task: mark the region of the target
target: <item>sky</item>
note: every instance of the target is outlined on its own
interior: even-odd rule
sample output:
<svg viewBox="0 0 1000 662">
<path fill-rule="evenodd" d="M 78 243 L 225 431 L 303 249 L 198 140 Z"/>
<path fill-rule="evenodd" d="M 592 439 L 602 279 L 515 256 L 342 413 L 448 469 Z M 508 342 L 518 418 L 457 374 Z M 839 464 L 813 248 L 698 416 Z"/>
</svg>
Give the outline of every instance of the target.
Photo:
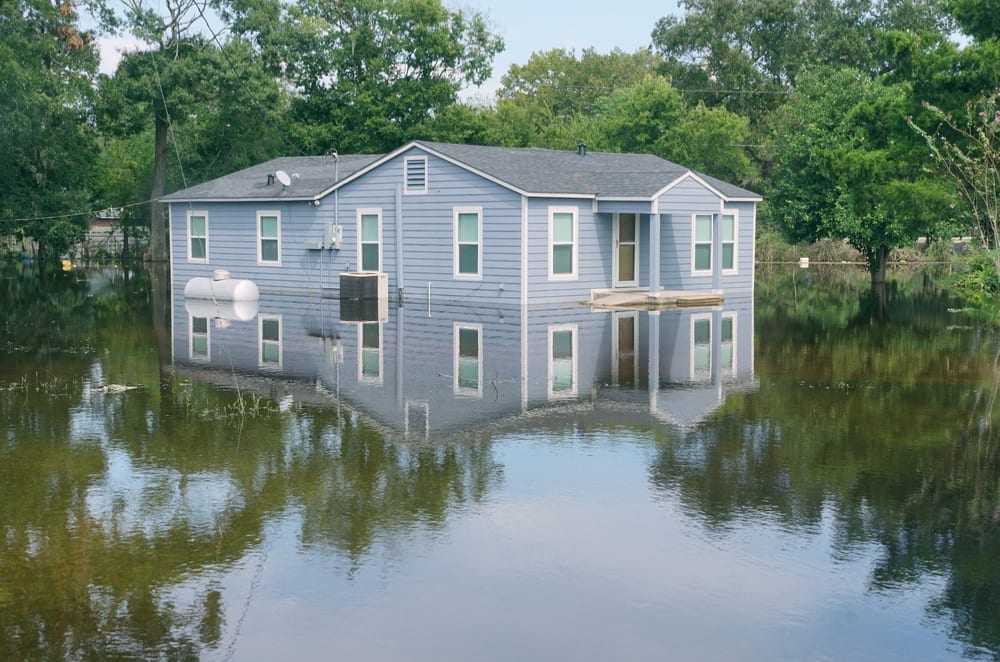
<svg viewBox="0 0 1000 662">
<path fill-rule="evenodd" d="M 490 19 L 492 28 L 505 39 L 505 51 L 495 58 L 492 78 L 479 90 L 467 90 L 464 97 L 475 97 L 477 93 L 490 97 L 499 85 L 499 80 L 512 64 L 525 64 L 533 52 L 562 48 L 580 53 L 584 48 L 592 47 L 600 53 L 610 52 L 616 47 L 628 53 L 650 45 L 652 30 L 659 19 L 670 14 L 679 14 L 676 0 L 552 0 L 462 0 L 449 5 L 458 8 L 469 7 Z"/>
<path fill-rule="evenodd" d="M 617 48 L 629 53 L 650 45 L 650 35 L 658 19 L 669 14 L 678 14 L 677 0 L 615 0 L 598 2 L 594 0 L 443 0 L 451 9 L 470 9 L 481 13 L 488 19 L 493 30 L 505 38 L 505 51 L 494 58 L 493 75 L 483 86 L 463 91 L 462 97 L 471 100 L 491 100 L 498 86 L 500 79 L 512 64 L 525 64 L 533 52 L 561 48 L 579 53 L 585 48 L 592 47 L 603 54 Z M 140 44 L 135 39 L 126 37 L 98 38 L 102 58 L 101 71 L 109 74 L 113 72 L 120 58 L 121 49 L 134 49 Z"/>
</svg>

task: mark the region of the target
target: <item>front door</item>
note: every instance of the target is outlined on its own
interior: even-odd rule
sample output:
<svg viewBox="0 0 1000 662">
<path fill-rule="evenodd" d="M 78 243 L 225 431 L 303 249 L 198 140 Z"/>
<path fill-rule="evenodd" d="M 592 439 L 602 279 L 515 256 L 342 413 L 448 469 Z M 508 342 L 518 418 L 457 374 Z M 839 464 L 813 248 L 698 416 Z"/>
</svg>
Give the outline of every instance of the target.
<svg viewBox="0 0 1000 662">
<path fill-rule="evenodd" d="M 612 383 L 617 386 L 626 387 L 637 387 L 638 367 L 638 312 L 631 311 L 629 312 L 617 312 L 613 315 L 612 338 Z"/>
<path fill-rule="evenodd" d="M 613 226 L 614 252 L 613 257 L 614 287 L 636 287 L 638 283 L 638 214 L 623 214 L 615 214 Z"/>
</svg>

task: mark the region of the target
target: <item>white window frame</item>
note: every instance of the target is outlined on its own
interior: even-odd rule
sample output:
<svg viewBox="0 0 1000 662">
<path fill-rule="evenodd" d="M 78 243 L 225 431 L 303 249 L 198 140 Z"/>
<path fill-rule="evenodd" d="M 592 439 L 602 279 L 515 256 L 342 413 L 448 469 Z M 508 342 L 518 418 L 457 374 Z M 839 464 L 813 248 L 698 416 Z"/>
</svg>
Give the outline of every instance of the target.
<svg viewBox="0 0 1000 662">
<path fill-rule="evenodd" d="M 256 214 L 257 262 L 258 266 L 281 266 L 282 244 L 282 225 L 281 212 L 277 210 L 258 210 Z M 264 217 L 275 217 L 277 220 L 277 260 L 263 260 L 262 241 L 266 239 L 270 241 L 276 239 L 269 237 L 263 237 L 261 230 L 261 219 Z"/>
<path fill-rule="evenodd" d="M 404 195 L 418 195 L 427 194 L 429 189 L 428 182 L 429 178 L 428 167 L 428 160 L 426 156 L 409 156 L 404 158 Z M 416 163 L 421 161 L 423 165 L 423 182 L 422 187 L 410 187 L 410 173 L 411 163 Z"/>
<path fill-rule="evenodd" d="M 458 280 L 483 280 L 483 207 L 455 207 L 453 211 L 453 277 Z M 475 274 L 465 273 L 460 273 L 460 245 L 471 245 L 471 242 L 459 242 L 459 215 L 475 213 L 477 217 L 477 240 L 476 244 L 478 248 L 477 263 L 477 270 Z"/>
<path fill-rule="evenodd" d="M 722 219 L 719 227 L 721 231 L 721 223 L 725 223 L 725 216 L 733 216 L 733 243 L 733 266 L 727 269 L 724 264 L 720 265 L 723 274 L 735 274 L 738 272 L 739 260 L 738 254 L 739 244 L 739 215 L 738 210 L 731 210 L 723 209 L 722 214 Z M 720 241 L 724 247 L 727 242 L 723 242 L 723 237 L 720 236 Z"/>
<path fill-rule="evenodd" d="M 205 316 L 188 315 L 189 323 L 188 356 L 191 361 L 204 362 L 211 362 L 211 332 L 212 324 L 209 318 Z M 196 355 L 194 352 L 194 343 L 196 336 L 204 336 L 206 344 L 206 351 L 204 355 Z M 194 319 L 204 319 L 206 324 L 206 328 L 205 332 L 196 334 L 194 328 Z"/>
<path fill-rule="evenodd" d="M 357 272 L 376 273 L 382 272 L 383 262 L 383 217 L 381 208 L 359 208 L 356 213 L 357 235 Z M 363 245 L 373 243 L 363 241 L 362 236 L 362 221 L 363 217 L 368 215 L 376 215 L 378 219 L 378 237 L 377 241 L 378 255 L 378 268 L 374 270 L 367 270 L 363 269 Z"/>
<path fill-rule="evenodd" d="M 730 313 L 723 313 L 720 318 L 720 327 L 719 332 L 721 335 L 721 322 L 727 320 L 731 320 L 732 325 L 731 356 L 731 366 L 720 366 L 720 375 L 736 376 L 737 372 L 737 352 L 738 344 L 737 340 L 738 336 L 737 319 L 736 312 Z M 720 347 L 726 342 L 720 336 Z"/>
<path fill-rule="evenodd" d="M 714 361 L 719 361 L 723 357 L 713 355 L 713 350 L 715 343 L 715 334 L 721 334 L 723 321 L 731 320 L 732 326 L 731 354 L 732 358 L 730 366 L 720 366 L 720 378 L 724 376 L 732 377 L 737 374 L 738 329 L 737 324 L 737 316 L 735 312 L 729 312 L 720 314 L 720 324 L 718 330 L 715 327 L 712 313 L 699 313 L 691 316 L 690 337 L 690 367 L 689 376 L 692 381 L 710 381 Z M 697 322 L 707 320 L 709 325 L 709 364 L 706 376 L 705 372 L 696 371 L 695 362 L 695 327 Z M 720 351 L 723 342 L 720 336 Z"/>
<path fill-rule="evenodd" d="M 373 321 L 371 322 L 359 322 L 357 326 L 358 332 L 358 383 L 383 384 L 384 366 L 384 350 L 383 323 Z M 364 346 L 364 327 L 368 324 L 377 324 L 378 330 L 378 375 L 364 374 L 364 353 L 366 348 Z"/>
<path fill-rule="evenodd" d="M 706 382 L 711 380 L 712 366 L 715 358 L 712 353 L 713 343 L 713 335 L 715 331 L 713 327 L 713 317 L 712 313 L 700 313 L 698 314 L 693 314 L 690 319 L 690 355 L 689 380 L 697 382 Z M 695 330 L 697 323 L 707 321 L 709 329 L 708 340 L 708 366 L 706 370 L 699 371 L 696 367 L 695 352 L 698 345 L 696 342 Z"/>
<path fill-rule="evenodd" d="M 547 238 L 548 248 L 548 280 L 553 281 L 573 281 L 578 280 L 579 242 L 578 238 L 579 232 L 579 209 L 575 207 L 548 207 L 548 234 Z M 571 274 L 554 274 L 554 256 L 553 252 L 556 245 L 567 245 L 567 242 L 554 243 L 553 233 L 554 215 L 568 212 L 573 218 L 573 237 L 571 245 L 572 249 Z"/>
<path fill-rule="evenodd" d="M 187 210 L 187 260 L 191 263 L 208 263 L 209 259 L 209 217 L 207 211 L 199 210 Z M 192 256 L 192 240 L 196 238 L 203 238 L 205 241 L 205 254 L 204 258 L 197 258 Z M 191 223 L 193 217 L 203 217 L 205 221 L 205 232 L 204 236 L 196 236 L 192 234 Z"/>
<path fill-rule="evenodd" d="M 258 365 L 261 368 L 266 368 L 281 369 L 283 366 L 283 348 L 284 328 L 281 314 L 258 314 L 258 331 L 257 335 L 258 343 L 258 353 L 257 351 Z M 276 321 L 278 324 L 278 341 L 265 340 L 263 336 L 263 330 L 265 321 Z M 278 353 L 278 358 L 277 362 L 269 361 L 264 361 L 263 355 L 265 343 L 277 345 Z"/>
<path fill-rule="evenodd" d="M 702 276 L 712 274 L 714 265 L 714 242 L 715 238 L 714 233 L 714 213 L 692 213 L 691 224 L 692 239 L 691 246 L 691 270 L 693 275 Z M 697 240 L 697 229 L 698 217 L 709 216 L 710 239 L 706 242 Z M 697 258 L 697 247 L 707 243 L 709 247 L 709 265 L 708 269 L 698 269 L 696 260 Z"/>
<path fill-rule="evenodd" d="M 564 399 L 577 397 L 579 386 L 579 377 L 578 373 L 579 361 L 579 331 L 577 323 L 548 326 L 547 334 L 547 393 L 549 399 Z M 553 337 L 556 332 L 572 331 L 572 342 L 571 373 L 572 385 L 571 389 L 557 391 L 553 388 L 554 378 Z"/>
<path fill-rule="evenodd" d="M 453 393 L 458 396 L 468 396 L 481 398 L 483 391 L 483 329 L 482 324 L 473 323 L 455 322 L 453 326 Z M 461 330 L 472 330 L 477 332 L 477 385 L 474 389 L 460 384 L 459 374 L 460 370 L 460 334 Z"/>
</svg>

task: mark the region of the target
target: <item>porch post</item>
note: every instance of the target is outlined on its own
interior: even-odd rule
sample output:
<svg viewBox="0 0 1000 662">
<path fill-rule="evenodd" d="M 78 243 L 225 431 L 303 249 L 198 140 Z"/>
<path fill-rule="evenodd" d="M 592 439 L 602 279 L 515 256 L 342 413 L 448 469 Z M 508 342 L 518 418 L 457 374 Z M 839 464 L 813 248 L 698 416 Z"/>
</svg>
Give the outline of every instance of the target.
<svg viewBox="0 0 1000 662">
<path fill-rule="evenodd" d="M 648 311 L 649 343 L 648 375 L 649 405 L 652 414 L 658 409 L 658 396 L 660 381 L 660 358 L 659 354 L 660 344 L 660 311 Z"/>
<path fill-rule="evenodd" d="M 721 290 L 722 249 L 722 213 L 713 213 L 712 241 L 712 286 L 714 290 Z"/>
<path fill-rule="evenodd" d="M 649 290 L 650 294 L 655 295 L 660 291 L 660 271 L 661 227 L 661 218 L 660 214 L 655 213 L 649 215 L 650 221 L 650 247 Z"/>
</svg>

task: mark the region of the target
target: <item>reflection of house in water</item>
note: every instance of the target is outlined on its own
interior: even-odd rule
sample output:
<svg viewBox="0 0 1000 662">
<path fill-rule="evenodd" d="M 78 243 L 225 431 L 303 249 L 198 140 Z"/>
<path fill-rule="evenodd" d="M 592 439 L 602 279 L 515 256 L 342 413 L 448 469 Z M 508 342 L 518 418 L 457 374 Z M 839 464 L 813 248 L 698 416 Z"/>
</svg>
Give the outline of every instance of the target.
<svg viewBox="0 0 1000 662">
<path fill-rule="evenodd" d="M 576 304 L 549 308 L 409 305 L 370 311 L 348 308 L 350 302 L 305 295 L 263 295 L 258 302 L 219 303 L 188 299 L 178 289 L 175 293 L 173 352 L 176 369 L 223 383 L 266 377 L 274 395 L 340 404 L 364 415 L 391 434 L 415 439 L 434 438 L 503 420 L 511 422 L 525 414 L 589 404 L 619 421 L 623 415 L 637 422 L 649 415 L 652 421 L 684 426 L 697 422 L 724 401 L 728 392 L 754 385 L 753 350 L 753 310 L 751 300 L 729 300 L 720 307 L 622 311 L 596 310 Z"/>
</svg>

